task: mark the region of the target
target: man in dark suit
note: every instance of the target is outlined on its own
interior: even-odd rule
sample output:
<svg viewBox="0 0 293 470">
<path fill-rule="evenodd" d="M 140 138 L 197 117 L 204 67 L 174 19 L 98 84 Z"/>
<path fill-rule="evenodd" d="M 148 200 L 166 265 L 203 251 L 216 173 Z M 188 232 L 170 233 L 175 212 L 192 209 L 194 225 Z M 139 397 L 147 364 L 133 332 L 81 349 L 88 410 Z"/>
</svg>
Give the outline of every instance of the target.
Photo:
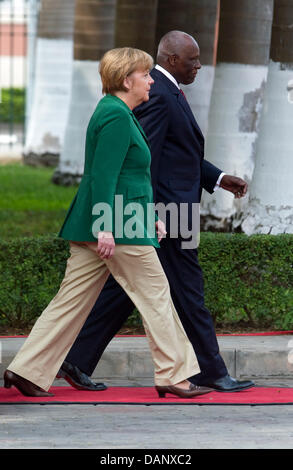
<svg viewBox="0 0 293 470">
<path fill-rule="evenodd" d="M 151 89 L 149 101 L 135 109 L 135 114 L 146 133 L 150 142 L 152 157 L 151 172 L 155 203 L 187 203 L 190 214 L 192 204 L 200 202 L 202 187 L 211 193 L 219 186 L 234 193 L 235 197 L 243 197 L 247 190 L 247 184 L 240 178 L 224 174 L 212 164 L 204 160 L 204 138 L 183 93 L 178 84 L 189 84 L 193 82 L 200 67 L 199 48 L 194 38 L 183 32 L 171 31 L 162 38 L 159 45 L 156 66 L 151 73 L 154 83 Z M 211 316 L 204 303 L 203 279 L 196 248 L 182 249 L 182 237 L 172 238 L 168 233 L 157 252 L 169 282 L 173 301 L 187 335 L 192 344 L 202 372 L 190 380 L 197 385 L 205 385 L 224 392 L 244 390 L 254 385 L 251 381 L 239 381 L 231 377 L 220 354 L 217 340 Z M 104 384 L 95 384 L 89 377 L 94 370 L 105 348 L 132 312 L 135 306 L 112 277 L 107 282 L 100 296 L 60 370 L 59 375 L 63 377 L 72 385 L 80 389 L 101 390 L 106 388 Z"/>
</svg>

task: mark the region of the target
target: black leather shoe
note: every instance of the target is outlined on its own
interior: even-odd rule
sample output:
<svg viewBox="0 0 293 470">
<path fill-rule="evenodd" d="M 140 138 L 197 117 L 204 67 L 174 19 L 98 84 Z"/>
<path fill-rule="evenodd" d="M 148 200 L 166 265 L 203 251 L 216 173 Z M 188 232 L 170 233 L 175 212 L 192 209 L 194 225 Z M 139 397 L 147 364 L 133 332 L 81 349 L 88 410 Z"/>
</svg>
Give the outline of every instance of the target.
<svg viewBox="0 0 293 470">
<path fill-rule="evenodd" d="M 103 383 L 96 383 L 91 380 L 89 376 L 82 372 L 78 367 L 73 365 L 68 362 L 64 361 L 56 377 L 57 378 L 62 378 L 66 380 L 71 386 L 79 390 L 98 391 L 102 391 L 107 389 L 107 386 Z"/>
<path fill-rule="evenodd" d="M 203 379 L 197 382 L 196 377 L 190 378 L 188 379 L 197 385 L 203 385 L 212 388 L 217 391 L 222 392 L 234 392 L 243 391 L 255 386 L 255 385 L 251 380 L 240 381 L 234 378 L 227 374 L 226 376 L 220 378 L 215 380 Z"/>
</svg>

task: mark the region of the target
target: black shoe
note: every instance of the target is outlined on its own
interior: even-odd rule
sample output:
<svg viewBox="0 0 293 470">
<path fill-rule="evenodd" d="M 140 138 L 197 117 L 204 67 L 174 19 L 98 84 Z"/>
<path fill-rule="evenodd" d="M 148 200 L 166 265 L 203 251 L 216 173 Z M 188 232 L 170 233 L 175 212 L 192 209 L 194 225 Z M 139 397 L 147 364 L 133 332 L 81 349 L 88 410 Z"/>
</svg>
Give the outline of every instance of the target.
<svg viewBox="0 0 293 470">
<path fill-rule="evenodd" d="M 240 381 L 234 378 L 227 374 L 226 376 L 220 378 L 215 380 L 204 379 L 196 381 L 196 377 L 190 378 L 189 380 L 197 385 L 203 385 L 212 388 L 217 391 L 222 392 L 234 392 L 243 391 L 255 386 L 255 385 L 251 380 Z"/>
<path fill-rule="evenodd" d="M 64 361 L 56 377 L 57 378 L 62 378 L 66 380 L 71 386 L 79 390 L 98 391 L 102 391 L 107 389 L 107 386 L 103 383 L 95 383 L 91 380 L 89 376 L 82 372 L 78 367 L 73 365 L 68 362 Z"/>
</svg>

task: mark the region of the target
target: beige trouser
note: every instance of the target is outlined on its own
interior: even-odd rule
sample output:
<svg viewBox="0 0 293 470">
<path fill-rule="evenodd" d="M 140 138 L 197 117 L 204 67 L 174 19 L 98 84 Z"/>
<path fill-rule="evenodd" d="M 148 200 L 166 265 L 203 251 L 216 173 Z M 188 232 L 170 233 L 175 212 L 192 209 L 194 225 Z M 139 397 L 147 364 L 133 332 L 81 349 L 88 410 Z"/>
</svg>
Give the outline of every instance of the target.
<svg viewBox="0 0 293 470">
<path fill-rule="evenodd" d="M 185 333 L 172 302 L 168 282 L 160 263 L 155 250 L 152 246 L 116 245 L 114 256 L 108 260 L 102 260 L 95 251 L 95 243 L 80 244 L 70 243 L 71 255 L 68 260 L 65 275 L 57 294 L 38 319 L 24 344 L 10 365 L 8 369 L 29 380 L 45 390 L 49 389 L 60 367 L 92 308 L 110 273 L 124 289 L 142 315 L 154 363 L 156 385 L 170 385 L 175 384 L 199 372 L 198 363 L 193 349 Z"/>
</svg>

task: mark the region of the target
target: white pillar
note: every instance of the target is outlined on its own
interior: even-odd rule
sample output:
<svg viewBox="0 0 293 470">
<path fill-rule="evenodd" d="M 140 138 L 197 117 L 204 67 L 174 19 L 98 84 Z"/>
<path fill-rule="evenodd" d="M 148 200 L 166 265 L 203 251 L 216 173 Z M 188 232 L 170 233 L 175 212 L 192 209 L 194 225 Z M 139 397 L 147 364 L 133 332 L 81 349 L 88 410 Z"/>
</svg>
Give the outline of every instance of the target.
<svg viewBox="0 0 293 470">
<path fill-rule="evenodd" d="M 63 148 L 61 152 L 59 165 L 54 174 L 53 181 L 64 185 L 69 185 L 75 182 L 79 182 L 83 173 L 86 131 L 89 120 L 98 102 L 102 97 L 102 86 L 100 76 L 98 72 L 99 68 L 99 61 L 81 61 L 75 60 L 73 66 L 72 82 L 70 108 L 68 119 L 66 122 L 66 127 Z"/>
<path fill-rule="evenodd" d="M 73 48 L 73 44 L 72 40 L 57 40 L 40 38 L 37 40 L 36 53 L 36 66 L 34 90 L 29 121 L 28 122 L 24 153 L 24 161 L 33 163 L 35 158 L 37 163 L 50 158 L 57 163 L 61 151 L 63 146 L 65 128 L 67 120 L 69 105 L 71 86 L 71 81 Z"/>
<path fill-rule="evenodd" d="M 35 72 L 36 50 L 37 32 L 37 28 L 39 8 L 39 4 L 37 0 L 28 0 L 27 21 L 27 63 L 26 84 L 27 82 L 26 94 L 25 125 L 26 127 L 30 119 L 32 105 L 35 77 Z"/>
<path fill-rule="evenodd" d="M 242 229 L 246 234 L 261 233 L 266 234 L 293 233 L 293 186 L 292 182 L 293 174 L 293 100 L 292 94 L 293 72 L 293 6 L 291 0 L 275 0 L 274 13 L 274 19 L 272 33 L 271 58 L 269 68 L 267 85 L 265 91 L 264 105 L 260 124 L 259 137 L 256 152 L 256 164 L 250 192 L 249 203 L 243 216 Z"/>
<path fill-rule="evenodd" d="M 73 57 L 73 34 L 74 0 L 64 0 L 61 4 L 56 0 L 42 0 L 40 14 L 36 48 L 34 86 L 30 94 L 31 98 L 29 119 L 27 123 L 24 159 L 26 163 L 35 164 L 56 165 L 63 146 L 65 129 L 68 113 L 70 98 Z"/>
<path fill-rule="evenodd" d="M 292 136 L 293 122 L 293 103 L 289 101 L 287 88 L 289 81 L 293 79 L 292 69 L 282 69 L 280 63 L 271 62 L 266 90 L 263 114 L 261 122 L 259 139 L 257 147 L 257 156 L 255 170 L 250 192 L 249 203 L 243 216 L 242 229 L 248 235 L 255 233 L 293 233 L 293 140 Z"/>
<path fill-rule="evenodd" d="M 216 67 L 214 83 L 210 107 L 209 124 L 205 148 L 205 158 L 227 173 L 244 178 L 247 182 L 251 182 L 255 160 L 255 146 L 258 134 L 258 127 L 263 98 L 264 89 L 267 76 L 267 66 L 222 63 Z M 202 216 L 210 215 L 206 219 L 217 228 L 224 228 L 228 227 L 231 219 L 241 208 L 246 201 L 237 199 L 229 192 L 220 189 L 212 195 L 204 192 L 201 207 Z"/>
<path fill-rule="evenodd" d="M 86 130 L 91 115 L 102 96 L 102 86 L 99 71 L 99 60 L 106 51 L 114 47 L 114 27 L 116 0 L 98 0 L 94 2 L 90 0 L 76 0 L 74 31 L 74 59 L 72 73 L 72 83 L 68 116 L 65 132 L 64 143 L 60 156 L 59 164 L 53 176 L 53 182 L 57 184 L 68 185 L 79 182 L 83 173 Z"/>
<path fill-rule="evenodd" d="M 205 158 L 227 173 L 241 177 L 250 183 L 253 174 L 255 161 L 255 149 L 263 100 L 264 89 L 267 77 L 273 7 L 273 0 L 261 0 L 256 4 L 247 0 L 240 0 L 239 9 L 235 8 L 235 4 L 229 0 L 222 0 L 221 4 L 218 46 L 218 59 L 215 74 L 209 113 L 209 122 L 205 150 Z M 235 199 L 232 194 L 220 189 L 212 195 L 204 192 L 201 207 L 202 218 L 205 229 L 213 228 L 229 230 L 232 222 L 236 227 L 240 222 L 236 219 L 247 203 L 247 197 L 243 199 Z"/>
</svg>

